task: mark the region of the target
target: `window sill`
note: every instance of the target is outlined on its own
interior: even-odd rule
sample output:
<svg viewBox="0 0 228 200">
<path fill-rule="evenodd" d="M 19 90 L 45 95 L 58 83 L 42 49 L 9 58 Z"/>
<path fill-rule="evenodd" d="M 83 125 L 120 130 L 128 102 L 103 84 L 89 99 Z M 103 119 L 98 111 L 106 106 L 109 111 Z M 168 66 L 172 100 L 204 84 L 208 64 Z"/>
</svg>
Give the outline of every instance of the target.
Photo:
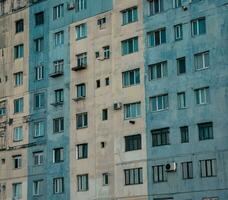
<svg viewBox="0 0 228 200">
<path fill-rule="evenodd" d="M 195 72 L 202 71 L 209 69 L 209 67 L 206 67 L 204 68 L 194 70 L 197 71 Z"/>
<path fill-rule="evenodd" d="M 184 110 L 188 109 L 188 107 L 185 107 L 181 108 L 177 108 L 177 110 Z"/>
<path fill-rule="evenodd" d="M 175 39 L 175 42 L 182 41 L 184 39 L 182 38 L 178 38 L 180 39 Z"/>
<path fill-rule="evenodd" d="M 127 25 L 134 24 L 132 23 L 138 22 L 138 18 L 137 20 L 123 24 L 121 26 L 123 27 Z"/>
<path fill-rule="evenodd" d="M 136 116 L 138 117 L 134 117 L 124 118 L 125 121 L 129 122 L 129 120 L 133 120 L 141 118 L 141 116 Z"/>
<path fill-rule="evenodd" d="M 168 109 L 164 109 L 155 111 L 151 111 L 151 113 L 158 113 L 168 111 L 170 109 L 166 108 Z"/>
<path fill-rule="evenodd" d="M 87 36 L 83 36 L 85 37 L 76 38 L 76 41 L 79 41 L 87 38 Z"/>
<path fill-rule="evenodd" d="M 77 130 L 84 129 L 88 128 L 88 126 L 84 126 L 86 127 L 76 127 Z"/>
<path fill-rule="evenodd" d="M 82 101 L 86 99 L 86 97 L 78 97 L 71 99 L 75 101 L 75 102 Z"/>
</svg>

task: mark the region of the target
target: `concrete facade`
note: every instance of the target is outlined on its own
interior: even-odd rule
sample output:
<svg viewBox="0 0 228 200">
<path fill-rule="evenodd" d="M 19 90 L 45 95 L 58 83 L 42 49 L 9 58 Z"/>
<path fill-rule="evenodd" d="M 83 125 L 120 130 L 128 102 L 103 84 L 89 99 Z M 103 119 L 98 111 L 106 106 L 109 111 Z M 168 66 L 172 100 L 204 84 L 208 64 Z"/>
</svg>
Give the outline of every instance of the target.
<svg viewBox="0 0 228 200">
<path fill-rule="evenodd" d="M 12 199 L 12 192 L 13 184 L 17 183 L 21 183 L 22 193 L 22 198 L 26 198 L 27 192 L 27 155 L 28 131 L 28 125 L 25 121 L 26 116 L 29 114 L 29 110 L 27 106 L 29 100 L 28 85 L 28 59 L 29 51 L 27 38 L 29 33 L 28 26 L 28 10 L 26 9 L 27 5 L 27 1 L 22 1 L 21 4 L 16 4 L 16 2 L 6 3 L 4 9 L 1 10 L 1 15 L 5 15 L 0 17 L 0 47 L 1 51 L 0 62 L 0 89 L 0 96 L 1 108 L 5 108 L 5 114 L 1 115 L 0 119 L 1 133 L 1 142 L 0 146 L 1 150 L 1 157 L 0 178 L 1 190 L 0 199 Z M 14 105 L 14 101 L 19 98 L 23 98 L 23 104 L 21 112 L 15 112 Z M 25 45 L 22 55 L 17 58 L 16 59 L 14 47 L 21 44 Z M 22 137 L 17 140 L 14 136 L 14 129 L 21 126 L 22 133 Z M 20 156 L 22 163 L 15 170 L 14 160 L 15 156 Z M 15 81 L 16 73 L 23 72 L 21 83 L 17 85 Z M 20 20 L 23 19 L 23 29 L 16 31 L 16 21 Z"/>
<path fill-rule="evenodd" d="M 204 1 L 190 2 L 186 1 L 182 1 L 182 5 L 188 9 L 178 8 L 173 8 L 172 2 L 164 1 L 164 11 L 148 17 L 148 2 L 144 0 L 144 8 L 145 46 L 147 46 L 145 53 L 145 71 L 147 71 L 145 81 L 147 120 L 147 139 L 148 161 L 148 187 L 149 199 L 161 198 L 180 199 L 200 199 L 214 197 L 225 200 L 228 196 L 227 191 L 227 138 L 226 130 L 227 122 L 227 72 L 226 68 L 227 64 L 226 60 L 227 56 L 227 30 L 228 26 L 227 21 L 227 1 Z M 159 183 L 153 183 L 153 177 L 152 166 L 165 165 L 174 162 L 177 164 L 177 171 L 167 173 L 167 180 Z M 152 130 L 169 127 L 169 145 L 152 147 Z M 206 159 L 216 159 L 217 167 L 217 174 L 213 177 L 208 177 L 204 178 L 200 177 L 200 161 Z M 166 27 L 166 43 L 153 47 L 148 47 L 148 32 Z M 167 61 L 168 76 L 162 78 L 150 80 L 149 75 L 149 65 L 161 62 Z M 150 98 L 162 94 L 168 94 L 168 108 L 157 112 L 152 112 Z M 197 124 L 205 122 L 213 122 L 213 139 L 199 141 L 199 132 Z M 209 51 L 209 67 L 204 70 L 196 70 L 194 63 L 194 55 L 198 53 Z M 198 36 L 192 36 L 191 21 L 204 16 L 206 20 L 206 33 Z M 205 87 L 209 87 L 209 100 L 206 104 L 200 105 L 196 105 L 195 94 L 195 89 Z M 182 162 L 192 161 L 193 165 L 193 177 L 190 179 L 183 179 L 182 174 Z M 186 72 L 178 76 L 177 69 L 177 59 L 185 56 L 186 68 Z M 178 24 L 182 24 L 183 32 L 183 39 L 178 41 L 174 40 L 174 26 Z M 189 134 L 189 143 L 181 143 L 180 127 L 188 126 Z M 185 92 L 186 98 L 186 106 L 182 109 L 178 109 L 177 96 L 178 92 Z"/>
<path fill-rule="evenodd" d="M 228 138 L 226 134 L 228 109 L 227 102 L 228 70 L 227 72 L 228 31 L 227 14 L 228 0 L 167 1 L 163 0 L 95 0 L 82 0 L 72 1 L 54 0 L 26 1 L 2 0 L 0 4 L 0 200 L 18 199 L 65 200 L 73 199 L 86 200 L 96 199 L 163 200 L 228 200 Z M 15 112 L 15 100 L 23 97 L 23 112 Z M 192 162 L 192 171 L 184 175 L 183 167 L 186 162 Z M 21 156 L 21 163 L 15 170 L 15 159 Z M 171 164 L 175 169 L 167 173 L 166 164 Z M 22 57 L 18 46 L 24 44 Z M 187 130 L 187 135 L 181 136 L 180 130 Z M 16 131 L 22 126 L 23 137 Z M 185 70 L 179 71 L 184 59 Z M 204 127 L 203 136 L 200 136 L 200 127 Z M 205 162 L 209 167 L 205 166 L 205 176 L 202 167 Z M 196 70 L 196 65 L 205 67 Z M 161 172 L 156 175 L 155 168 Z M 23 71 L 22 78 L 18 75 Z M 21 24 L 23 18 L 23 30 Z"/>
</svg>

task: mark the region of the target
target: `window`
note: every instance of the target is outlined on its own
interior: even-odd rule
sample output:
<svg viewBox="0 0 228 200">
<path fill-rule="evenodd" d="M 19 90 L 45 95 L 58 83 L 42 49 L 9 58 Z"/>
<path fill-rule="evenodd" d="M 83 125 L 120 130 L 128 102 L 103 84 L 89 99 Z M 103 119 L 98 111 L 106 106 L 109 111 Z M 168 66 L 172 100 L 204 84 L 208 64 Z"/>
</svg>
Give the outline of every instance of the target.
<svg viewBox="0 0 228 200">
<path fill-rule="evenodd" d="M 102 112 L 102 119 L 103 121 L 108 120 L 108 109 L 103 109 Z"/>
<path fill-rule="evenodd" d="M 143 184 L 143 172 L 142 168 L 135 168 L 131 169 L 126 169 L 124 170 L 125 178 L 125 185 L 132 185 L 139 184 Z"/>
<path fill-rule="evenodd" d="M 105 28 L 106 21 L 106 17 L 102 17 L 104 18 L 101 18 L 97 20 L 97 24 L 101 30 L 102 29 Z"/>
<path fill-rule="evenodd" d="M 192 36 L 194 36 L 201 35 L 206 33 L 206 21 L 204 17 L 202 18 L 196 19 L 191 21 L 192 31 Z"/>
<path fill-rule="evenodd" d="M 163 0 L 150 0 L 149 3 L 149 15 L 153 15 L 161 12 L 164 10 L 164 4 Z"/>
<path fill-rule="evenodd" d="M 198 70 L 207 69 L 209 66 L 209 51 L 207 51 L 205 52 L 199 53 L 194 55 L 194 57 L 195 69 Z"/>
<path fill-rule="evenodd" d="M 13 156 L 13 168 L 16 169 L 20 169 L 22 166 L 22 156 L 20 155 L 16 155 L 18 156 Z"/>
<path fill-rule="evenodd" d="M 169 128 L 163 128 L 161 129 L 152 130 L 151 132 L 152 134 L 152 146 L 154 147 L 158 146 L 169 145 Z"/>
<path fill-rule="evenodd" d="M 169 104 L 168 99 L 168 94 L 165 94 L 156 96 L 150 98 L 151 104 L 151 106 L 152 112 L 160 111 L 168 109 Z"/>
<path fill-rule="evenodd" d="M 23 84 L 23 72 L 19 72 L 15 73 L 15 86 L 19 86 Z"/>
<path fill-rule="evenodd" d="M 200 88 L 195 90 L 196 102 L 196 104 L 200 105 L 209 103 L 209 87 L 203 87 L 205 88 Z"/>
<path fill-rule="evenodd" d="M 87 112 L 84 113 L 76 114 L 76 125 L 77 129 L 84 128 L 86 128 L 88 125 L 88 119 Z"/>
<path fill-rule="evenodd" d="M 82 175 L 77 175 L 77 185 L 78 187 L 77 188 L 79 192 L 82 191 L 88 191 L 89 187 L 88 180 L 88 174 L 84 174 Z"/>
<path fill-rule="evenodd" d="M 64 90 L 62 89 L 57 89 L 59 90 L 55 90 L 55 103 L 63 103 L 64 99 Z"/>
<path fill-rule="evenodd" d="M 40 52 L 43 51 L 43 47 L 44 43 L 43 40 L 44 42 L 43 37 L 39 37 L 41 38 L 38 38 L 34 40 L 35 46 L 35 50 L 36 52 Z"/>
<path fill-rule="evenodd" d="M 84 159 L 88 157 L 88 144 L 81 144 L 77 145 L 77 159 Z"/>
<path fill-rule="evenodd" d="M 33 196 L 37 196 L 42 194 L 42 192 L 43 180 L 36 180 L 34 181 L 33 182 Z"/>
<path fill-rule="evenodd" d="M 53 120 L 53 132 L 55 133 L 59 133 L 64 131 L 64 118 L 62 117 L 54 119 Z"/>
<path fill-rule="evenodd" d="M 188 126 L 182 126 L 184 127 L 180 127 L 181 141 L 181 143 L 188 143 L 189 141 L 189 135 Z"/>
<path fill-rule="evenodd" d="M 199 138 L 200 141 L 204 140 L 213 139 L 213 123 L 211 122 L 205 122 L 207 123 L 202 123 L 198 124 Z"/>
<path fill-rule="evenodd" d="M 104 58 L 105 59 L 109 59 L 110 57 L 110 46 L 105 46 L 104 48 L 103 46 Z"/>
<path fill-rule="evenodd" d="M 15 29 L 16 31 L 15 32 L 17 33 L 25 31 L 24 30 L 24 23 L 23 19 L 21 19 L 17 21 L 16 20 L 15 27 L 16 25 Z"/>
<path fill-rule="evenodd" d="M 77 62 L 77 66 L 79 67 L 83 67 L 87 66 L 87 53 L 86 52 L 81 54 L 76 55 Z"/>
<path fill-rule="evenodd" d="M 35 122 L 34 125 L 34 137 L 40 137 L 44 136 L 45 132 L 45 128 L 44 121 L 38 121 L 40 122 Z"/>
<path fill-rule="evenodd" d="M 106 86 L 110 85 L 110 81 L 109 77 L 106 77 L 105 80 L 105 86 Z"/>
<path fill-rule="evenodd" d="M 152 80 L 166 77 L 168 76 L 167 63 L 167 61 L 163 61 L 165 62 L 160 62 L 155 64 L 149 65 L 149 79 Z"/>
<path fill-rule="evenodd" d="M 125 136 L 125 149 L 126 153 L 128 151 L 140 150 L 141 148 L 141 136 L 142 135 L 139 134 L 135 135 Z"/>
<path fill-rule="evenodd" d="M 96 80 L 96 87 L 99 88 L 100 88 L 100 80 Z"/>
<path fill-rule="evenodd" d="M 40 65 L 40 66 L 35 67 L 35 79 L 38 80 L 42 80 L 44 77 L 44 66 Z"/>
<path fill-rule="evenodd" d="M 177 61 L 177 75 L 180 75 L 186 73 L 186 64 L 185 57 L 181 57 L 183 58 L 178 58 Z"/>
<path fill-rule="evenodd" d="M 77 40 L 82 39 L 87 37 L 87 27 L 86 23 L 82 23 L 84 24 L 81 24 L 77 26 L 76 27 L 76 38 Z"/>
<path fill-rule="evenodd" d="M 132 38 L 125 40 L 121 42 L 122 50 L 122 56 L 136 52 L 138 52 L 138 37 L 133 37 L 135 38 Z"/>
<path fill-rule="evenodd" d="M 23 128 L 21 125 L 20 127 L 16 127 L 14 128 L 13 137 L 13 141 L 16 142 L 23 140 Z"/>
<path fill-rule="evenodd" d="M 22 98 L 16 99 L 14 101 L 14 111 L 15 115 L 16 113 L 20 113 L 23 112 L 23 103 L 24 105 L 23 100 L 23 96 Z"/>
<path fill-rule="evenodd" d="M 24 55 L 24 45 L 22 44 L 18 44 L 20 45 L 16 45 L 14 48 L 14 58 L 17 59 L 22 58 Z"/>
<path fill-rule="evenodd" d="M 59 19 L 59 18 L 63 17 L 63 4 L 59 4 L 61 5 L 58 5 L 54 7 L 53 8 L 53 20 Z"/>
<path fill-rule="evenodd" d="M 122 25 L 126 25 L 127 24 L 132 23 L 138 20 L 138 14 L 137 7 L 132 7 L 134 8 L 129 8 L 120 12 L 122 12 Z"/>
<path fill-rule="evenodd" d="M 6 108 L 4 107 L 0 107 L 0 116 L 4 116 L 6 113 Z"/>
<path fill-rule="evenodd" d="M 148 45 L 149 47 L 153 47 L 166 43 L 166 28 L 163 28 L 156 30 L 148 33 L 147 35 L 148 39 Z"/>
<path fill-rule="evenodd" d="M 54 34 L 54 42 L 55 46 L 59 46 L 63 44 L 64 42 L 64 32 L 62 31 L 60 31 Z"/>
<path fill-rule="evenodd" d="M 54 70 L 55 73 L 62 72 L 63 72 L 64 62 L 63 58 L 62 60 L 57 60 L 53 62 Z"/>
<path fill-rule="evenodd" d="M 183 0 L 173 0 L 173 8 L 177 8 L 182 6 L 182 2 L 181 1 Z"/>
<path fill-rule="evenodd" d="M 64 161 L 64 157 L 63 159 L 64 155 L 64 149 L 62 148 L 57 148 L 53 149 L 53 163 L 59 163 Z"/>
<path fill-rule="evenodd" d="M 86 10 L 87 8 L 87 0 L 76 0 L 76 10 L 79 11 Z"/>
<path fill-rule="evenodd" d="M 181 109 L 186 108 L 186 99 L 185 92 L 179 92 L 181 93 L 177 93 L 177 99 L 178 109 Z"/>
<path fill-rule="evenodd" d="M 123 87 L 126 87 L 135 85 L 140 84 L 140 70 L 138 67 L 137 69 L 126 71 L 122 73 L 122 79 Z"/>
<path fill-rule="evenodd" d="M 39 94 L 35 94 L 34 97 L 34 108 L 36 109 L 40 109 L 44 107 L 44 101 L 45 103 L 44 97 L 44 93 L 37 93 Z"/>
<path fill-rule="evenodd" d="M 157 165 L 152 167 L 153 175 L 153 181 L 154 183 L 165 182 L 167 181 L 167 175 L 165 169 L 165 165 Z"/>
<path fill-rule="evenodd" d="M 184 39 L 183 38 L 183 31 L 182 24 L 177 24 L 179 25 L 175 25 L 174 28 L 174 33 L 175 39 L 176 41 Z"/>
<path fill-rule="evenodd" d="M 103 186 L 105 186 L 109 185 L 109 174 L 107 173 L 103 173 L 102 176 L 102 180 Z"/>
<path fill-rule="evenodd" d="M 59 194 L 64 192 L 64 178 L 62 177 L 58 177 L 60 178 L 54 178 L 53 181 L 53 193 L 55 194 Z"/>
<path fill-rule="evenodd" d="M 135 102 L 137 103 L 133 103 L 125 104 L 124 107 L 124 117 L 125 121 L 127 119 L 136 118 L 141 116 L 141 102 Z"/>
<path fill-rule="evenodd" d="M 44 158 L 43 151 L 38 151 L 40 152 L 34 152 L 33 155 L 33 162 L 35 166 L 38 166 L 43 164 L 44 160 Z"/>
<path fill-rule="evenodd" d="M 44 24 L 44 12 L 38 12 L 40 13 L 36 13 L 35 16 L 35 24 L 36 26 Z"/>
<path fill-rule="evenodd" d="M 86 96 L 86 85 L 87 84 L 84 83 L 76 85 L 77 91 L 77 96 L 78 100 L 80 98 L 85 98 Z"/>
<path fill-rule="evenodd" d="M 13 195 L 13 199 L 21 199 L 22 197 L 22 183 L 14 183 L 13 182 L 12 187 L 13 193 L 12 191 Z"/>
<path fill-rule="evenodd" d="M 185 179 L 192 179 L 193 177 L 193 163 L 191 162 L 183 162 L 181 163 L 182 169 L 182 178 Z"/>
<path fill-rule="evenodd" d="M 216 159 L 210 159 L 206 160 L 200 160 L 200 166 L 201 176 L 202 178 L 207 177 L 212 177 L 217 175 L 217 168 Z"/>
</svg>

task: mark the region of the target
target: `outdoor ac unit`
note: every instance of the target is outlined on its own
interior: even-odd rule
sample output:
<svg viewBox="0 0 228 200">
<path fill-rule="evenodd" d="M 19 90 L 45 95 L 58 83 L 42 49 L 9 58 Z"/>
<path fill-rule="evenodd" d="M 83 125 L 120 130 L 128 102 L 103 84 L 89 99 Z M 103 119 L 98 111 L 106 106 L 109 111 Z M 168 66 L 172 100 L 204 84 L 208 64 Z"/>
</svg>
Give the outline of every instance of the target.
<svg viewBox="0 0 228 200">
<path fill-rule="evenodd" d="M 121 102 L 117 102 L 113 104 L 113 106 L 114 110 L 118 110 L 122 108 L 122 103 Z"/>
<path fill-rule="evenodd" d="M 69 10 L 71 10 L 75 8 L 75 4 L 73 2 L 69 2 L 71 3 L 68 3 L 67 8 Z"/>
<path fill-rule="evenodd" d="M 177 163 L 174 162 L 166 164 L 166 172 L 175 172 L 176 170 L 176 164 Z"/>
</svg>

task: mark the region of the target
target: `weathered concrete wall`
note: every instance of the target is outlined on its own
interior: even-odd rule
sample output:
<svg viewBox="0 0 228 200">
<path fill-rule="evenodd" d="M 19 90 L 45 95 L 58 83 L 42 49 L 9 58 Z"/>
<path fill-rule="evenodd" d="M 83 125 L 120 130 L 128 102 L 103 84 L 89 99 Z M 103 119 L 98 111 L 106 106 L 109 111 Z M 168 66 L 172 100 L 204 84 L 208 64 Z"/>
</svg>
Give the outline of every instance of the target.
<svg viewBox="0 0 228 200">
<path fill-rule="evenodd" d="M 228 151 L 226 130 L 227 122 L 227 88 L 228 84 L 227 79 L 227 34 L 228 30 L 227 17 L 227 1 L 210 1 L 206 0 L 190 4 L 186 1 L 187 10 L 185 11 L 181 8 L 172 9 L 172 2 L 164 1 L 164 12 L 152 16 L 148 16 L 148 2 L 144 0 L 144 26 L 145 30 L 144 34 L 145 38 L 144 45 L 148 47 L 147 32 L 155 30 L 159 28 L 166 27 L 166 43 L 156 47 L 146 48 L 145 53 L 145 84 L 147 119 L 146 118 L 147 130 L 148 170 L 148 187 L 150 199 L 156 198 L 171 197 L 175 199 L 201 199 L 204 197 L 218 197 L 223 200 L 228 199 L 227 164 Z M 177 172 L 168 173 L 167 182 L 153 184 L 152 166 L 169 163 L 170 162 L 177 162 Z M 157 147 L 152 147 L 151 129 L 170 127 L 170 145 Z M 168 77 L 160 79 L 149 81 L 148 65 L 160 62 L 167 60 L 168 72 Z M 169 109 L 161 112 L 151 112 L 149 100 L 150 97 L 165 93 L 169 93 Z M 217 160 L 217 176 L 209 178 L 201 178 L 199 160 L 214 158 Z M 198 123 L 209 121 L 213 122 L 213 126 L 214 140 L 199 141 L 197 122 Z M 210 51 L 210 67 L 204 70 L 196 71 L 194 67 L 194 54 L 205 51 Z M 206 34 L 194 37 L 191 36 L 191 20 L 199 17 L 206 17 Z M 194 90 L 205 86 L 209 86 L 210 92 L 210 103 L 203 105 L 196 105 Z M 193 161 L 193 179 L 187 180 L 182 179 L 181 161 Z M 186 91 L 186 97 L 187 109 L 177 110 L 177 92 Z M 176 58 L 186 57 L 186 74 L 177 76 Z M 183 23 L 183 40 L 174 42 L 174 37 L 173 26 L 180 23 Z M 189 143 L 180 144 L 180 126 L 189 126 Z"/>
</svg>

